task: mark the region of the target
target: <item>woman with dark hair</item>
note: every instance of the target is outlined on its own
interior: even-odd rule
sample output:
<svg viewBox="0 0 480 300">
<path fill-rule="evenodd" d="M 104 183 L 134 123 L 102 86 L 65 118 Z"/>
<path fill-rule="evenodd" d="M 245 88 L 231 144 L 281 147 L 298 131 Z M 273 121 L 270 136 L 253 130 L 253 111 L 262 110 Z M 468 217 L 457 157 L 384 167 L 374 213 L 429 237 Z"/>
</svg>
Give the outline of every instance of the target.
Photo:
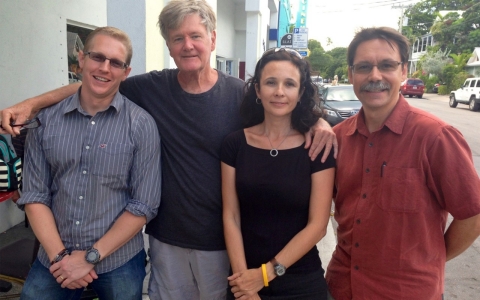
<svg viewBox="0 0 480 300">
<path fill-rule="evenodd" d="M 244 99 L 240 110 L 245 122 L 245 129 L 230 134 L 223 143 L 221 157 L 224 234 L 232 271 L 229 281 L 228 299 L 327 299 L 327 288 L 321 263 L 316 245 L 326 233 L 331 203 L 335 168 L 335 160 L 331 154 L 324 164 L 318 159 L 311 161 L 304 146 L 305 134 L 321 115 L 315 108 L 315 103 L 318 98 L 317 88 L 311 80 L 309 64 L 293 49 L 277 48 L 266 51 L 256 65 L 254 76 L 248 80 Z"/>
</svg>

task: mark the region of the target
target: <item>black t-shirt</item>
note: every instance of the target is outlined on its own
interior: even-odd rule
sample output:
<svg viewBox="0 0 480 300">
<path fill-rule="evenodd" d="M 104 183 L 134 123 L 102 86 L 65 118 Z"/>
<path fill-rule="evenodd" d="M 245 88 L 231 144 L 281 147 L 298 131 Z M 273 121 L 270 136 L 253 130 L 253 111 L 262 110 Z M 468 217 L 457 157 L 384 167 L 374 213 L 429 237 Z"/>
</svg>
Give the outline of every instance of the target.
<svg viewBox="0 0 480 300">
<path fill-rule="evenodd" d="M 240 209 L 242 234 L 246 259 L 248 268 L 257 268 L 262 264 L 267 262 L 277 255 L 293 237 L 307 225 L 308 219 L 311 188 L 311 175 L 316 172 L 335 167 L 335 161 L 331 152 L 325 163 L 321 163 L 322 152 L 313 163 L 308 155 L 308 149 L 304 149 L 304 145 L 291 149 L 279 150 L 278 156 L 272 157 L 269 150 L 252 147 L 247 144 L 244 131 L 240 130 L 227 136 L 222 146 L 221 161 L 235 168 L 236 174 L 236 188 Z M 287 270 L 288 273 L 306 273 L 322 268 L 316 245 L 310 251 Z"/>
<path fill-rule="evenodd" d="M 157 124 L 161 138 L 162 182 L 162 194 L 158 215 L 146 226 L 146 233 L 165 243 L 185 248 L 212 251 L 225 249 L 222 218 L 220 160 L 221 143 L 228 134 L 242 128 L 239 108 L 244 92 L 245 83 L 239 79 L 218 71 L 218 81 L 209 91 L 199 94 L 189 94 L 182 89 L 177 79 L 178 69 L 165 69 L 127 78 L 120 86 L 120 92 L 151 114 Z"/>
</svg>

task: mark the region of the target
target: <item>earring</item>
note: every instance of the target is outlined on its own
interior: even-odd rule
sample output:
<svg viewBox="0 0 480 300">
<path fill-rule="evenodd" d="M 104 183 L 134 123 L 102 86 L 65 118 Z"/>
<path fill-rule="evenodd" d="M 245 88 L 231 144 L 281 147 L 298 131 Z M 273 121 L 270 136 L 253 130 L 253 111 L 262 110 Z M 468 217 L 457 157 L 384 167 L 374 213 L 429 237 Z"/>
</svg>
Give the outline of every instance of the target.
<svg viewBox="0 0 480 300">
<path fill-rule="evenodd" d="M 261 99 L 260 99 L 257 97 L 255 101 L 257 105 L 258 103 L 260 106 L 261 102 Z"/>
</svg>

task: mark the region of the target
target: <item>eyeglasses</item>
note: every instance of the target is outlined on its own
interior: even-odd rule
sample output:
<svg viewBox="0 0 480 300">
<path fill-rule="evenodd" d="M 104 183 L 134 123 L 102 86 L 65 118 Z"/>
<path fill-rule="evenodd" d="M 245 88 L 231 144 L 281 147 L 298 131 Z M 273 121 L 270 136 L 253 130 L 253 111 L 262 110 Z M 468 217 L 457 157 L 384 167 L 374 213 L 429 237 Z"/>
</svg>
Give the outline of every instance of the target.
<svg viewBox="0 0 480 300">
<path fill-rule="evenodd" d="M 35 119 L 29 120 L 25 123 L 21 124 L 14 124 L 13 122 L 9 125 L 12 127 L 21 127 L 20 130 L 27 129 L 31 129 L 39 127 L 41 124 L 40 120 L 36 117 Z M 3 128 L 0 124 L 0 128 L 2 128 L 3 130 Z"/>
<path fill-rule="evenodd" d="M 303 58 L 300 53 L 293 49 L 287 48 L 281 47 L 283 48 L 271 48 L 267 50 L 263 53 L 262 58 L 277 52 L 282 51 L 288 52 L 288 53 L 293 55 L 300 59 L 304 59 Z"/>
<path fill-rule="evenodd" d="M 109 60 L 112 67 L 120 69 L 124 69 L 128 68 L 128 65 L 124 62 L 120 60 L 113 58 L 108 58 L 104 55 L 102 53 L 94 52 L 90 52 L 92 51 L 84 53 L 87 55 L 94 61 L 102 63 L 106 60 Z"/>
<path fill-rule="evenodd" d="M 385 60 L 383 61 L 382 61 L 376 65 L 372 64 L 368 62 L 363 62 L 350 66 L 352 70 L 353 73 L 360 74 L 368 74 L 372 71 L 374 66 L 376 66 L 378 70 L 379 71 L 383 73 L 388 73 L 396 71 L 399 68 L 397 67 L 403 63 L 401 62 L 400 62 L 392 60 Z"/>
</svg>

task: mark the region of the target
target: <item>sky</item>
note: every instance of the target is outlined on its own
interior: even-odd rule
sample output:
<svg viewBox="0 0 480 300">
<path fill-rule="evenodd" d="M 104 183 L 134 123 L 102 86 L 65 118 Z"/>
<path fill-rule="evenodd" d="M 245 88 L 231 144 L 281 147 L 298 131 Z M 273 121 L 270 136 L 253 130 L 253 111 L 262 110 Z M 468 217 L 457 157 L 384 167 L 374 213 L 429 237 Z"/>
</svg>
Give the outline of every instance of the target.
<svg viewBox="0 0 480 300">
<path fill-rule="evenodd" d="M 307 19 L 308 39 L 314 39 L 318 40 L 326 51 L 330 50 L 336 47 L 347 47 L 353 38 L 356 31 L 363 27 L 371 27 L 388 26 L 398 30 L 398 26 L 399 18 L 402 12 L 400 8 L 393 9 L 392 7 L 405 6 L 419 2 L 421 0 L 332 0 L 328 1 L 322 0 L 309 0 L 308 3 Z M 327 38 L 330 38 L 333 43 L 327 46 Z"/>
</svg>

